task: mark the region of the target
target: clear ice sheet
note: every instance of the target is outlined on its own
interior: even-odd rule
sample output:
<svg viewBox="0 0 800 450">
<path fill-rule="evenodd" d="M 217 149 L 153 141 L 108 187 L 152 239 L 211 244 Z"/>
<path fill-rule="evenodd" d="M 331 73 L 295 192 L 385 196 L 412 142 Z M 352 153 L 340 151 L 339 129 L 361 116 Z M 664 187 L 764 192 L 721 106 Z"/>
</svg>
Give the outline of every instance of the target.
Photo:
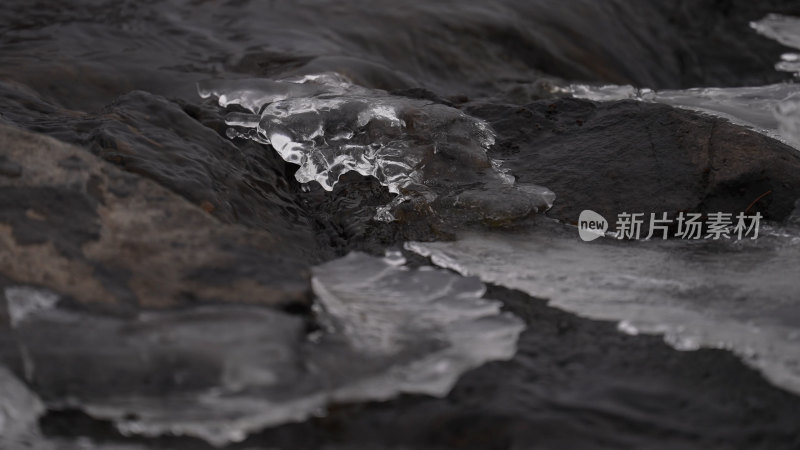
<svg viewBox="0 0 800 450">
<path fill-rule="evenodd" d="M 485 122 L 467 115 L 457 109 L 427 101 L 394 96 L 382 91 L 360 87 L 333 72 L 277 81 L 265 80 L 218 80 L 199 83 L 199 93 L 203 98 L 216 97 L 222 107 L 237 105 L 249 110 L 251 114 L 229 113 L 226 122 L 232 126 L 228 136 L 248 138 L 272 145 L 284 160 L 301 166 L 295 177 L 302 183 L 317 181 L 327 190 L 331 190 L 342 174 L 351 171 L 376 178 L 392 192 L 397 193 L 412 185 L 422 188 L 423 180 L 418 169 L 437 151 L 437 147 L 451 144 L 464 145 L 484 152 L 494 141 L 494 134 Z"/>
<path fill-rule="evenodd" d="M 199 94 L 205 98 L 216 98 L 222 107 L 238 106 L 250 112 L 231 112 L 226 117 L 228 137 L 249 139 L 272 146 L 283 159 L 300 167 L 294 176 L 302 183 L 318 182 L 325 190 L 332 190 L 342 175 L 351 171 L 373 177 L 397 196 L 394 201 L 378 210 L 376 219 L 387 221 L 394 219 L 392 211 L 396 206 L 412 198 L 430 206 L 440 196 L 463 190 L 482 191 L 481 198 L 491 195 L 523 206 L 520 211 L 540 211 L 552 205 L 552 192 L 543 193 L 516 189 L 513 176 L 488 157 L 487 150 L 494 143 L 495 135 L 486 122 L 468 115 L 458 109 L 431 101 L 392 95 L 384 91 L 360 87 L 335 72 L 278 80 L 253 79 L 239 80 L 209 80 L 198 84 Z M 496 205 L 498 201 L 492 199 L 487 205 Z"/>
<path fill-rule="evenodd" d="M 381 258 L 353 252 L 348 256 L 314 268 L 313 287 L 317 296 L 316 315 L 323 328 L 309 335 L 303 319 L 277 310 L 239 306 L 208 306 L 179 311 L 146 313 L 134 318 L 107 317 L 55 307 L 33 309 L 16 324 L 13 336 L 25 353 L 28 380 L 50 408 L 79 408 L 94 417 L 112 420 L 122 433 L 150 436 L 175 434 L 198 437 L 218 446 L 237 441 L 262 428 L 323 414 L 330 403 L 389 399 L 403 392 L 445 396 L 462 373 L 487 361 L 510 359 L 514 354 L 523 323 L 518 318 L 500 311 L 500 303 L 482 298 L 485 286 L 475 278 L 466 278 L 432 267 L 409 269 L 397 253 Z M 27 292 L 32 299 L 54 294 L 30 288 L 14 291 L 19 295 Z"/>
<path fill-rule="evenodd" d="M 0 365 L 0 448 L 23 448 L 24 443 L 38 440 L 38 419 L 45 409 L 40 399 L 9 371 Z"/>
<path fill-rule="evenodd" d="M 406 248 L 429 258 L 436 264 L 467 276 L 479 276 L 482 281 L 520 290 L 535 297 L 547 299 L 551 305 L 589 318 L 617 321 L 621 331 L 631 334 L 643 333 L 662 334 L 667 342 L 681 350 L 694 350 L 701 347 L 724 348 L 733 351 L 779 386 L 800 394 L 800 301 L 796 295 L 800 290 L 797 269 L 800 265 L 800 228 L 796 226 L 763 226 L 759 239 L 729 242 L 672 240 L 662 241 L 620 241 L 608 238 L 588 243 L 580 241 L 576 228 L 554 224 L 526 233 L 465 233 L 454 242 L 409 242 Z"/>
</svg>

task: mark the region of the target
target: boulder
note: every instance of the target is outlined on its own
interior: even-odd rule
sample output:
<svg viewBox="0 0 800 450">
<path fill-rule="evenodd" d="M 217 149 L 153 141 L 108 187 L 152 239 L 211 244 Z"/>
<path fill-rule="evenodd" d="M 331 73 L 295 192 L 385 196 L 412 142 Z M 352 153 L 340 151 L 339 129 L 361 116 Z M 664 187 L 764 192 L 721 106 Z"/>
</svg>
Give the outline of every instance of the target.
<svg viewBox="0 0 800 450">
<path fill-rule="evenodd" d="M 258 230 L 224 222 L 203 209 L 149 179 L 121 170 L 86 151 L 51 138 L 6 126 L 0 126 L 0 146 L 3 150 L 2 167 L 14 167 L 0 173 L 0 273 L 5 289 L 12 285 L 29 285 L 45 287 L 78 304 L 119 313 L 135 311 L 141 308 L 165 308 L 197 303 L 229 302 L 288 307 L 307 305 L 310 299 L 308 262 L 311 245 L 276 231 Z"/>
<path fill-rule="evenodd" d="M 761 212 L 766 219 L 781 220 L 789 216 L 800 193 L 800 155 L 797 150 L 756 132 L 730 123 L 726 120 L 663 105 L 629 101 L 602 103 L 573 99 L 563 99 L 555 101 L 541 101 L 522 106 L 487 104 L 469 106 L 468 112 L 489 121 L 498 134 L 497 144 L 490 150 L 490 156 L 503 161 L 520 183 L 542 184 L 554 191 L 558 197 L 548 215 L 574 223 L 583 209 L 591 209 L 610 219 L 620 213 L 676 213 L 681 211 L 747 213 Z"/>
</svg>

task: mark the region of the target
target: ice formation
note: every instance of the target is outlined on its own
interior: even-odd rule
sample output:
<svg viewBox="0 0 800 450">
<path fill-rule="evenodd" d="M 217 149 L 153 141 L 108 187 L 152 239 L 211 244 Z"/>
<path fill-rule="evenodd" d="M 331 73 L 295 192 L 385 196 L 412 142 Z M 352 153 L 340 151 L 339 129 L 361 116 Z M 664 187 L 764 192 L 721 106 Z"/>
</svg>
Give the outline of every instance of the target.
<svg viewBox="0 0 800 450">
<path fill-rule="evenodd" d="M 23 441 L 31 441 L 35 439 L 38 433 L 38 418 L 44 411 L 44 407 L 41 401 L 20 381 L 14 377 L 12 373 L 0 365 L 0 448 L 13 448 Z"/>
<path fill-rule="evenodd" d="M 421 188 L 425 184 L 419 169 L 437 152 L 438 147 L 455 144 L 485 151 L 494 141 L 494 134 L 485 122 L 467 115 L 457 109 L 428 101 L 395 96 L 384 92 L 354 85 L 340 75 L 327 73 L 277 81 L 260 80 L 212 81 L 200 83 L 199 92 L 202 97 L 217 97 L 221 106 L 239 105 L 251 113 L 229 113 L 226 122 L 233 127 L 228 130 L 229 136 L 249 138 L 264 143 L 270 143 L 284 160 L 301 166 L 295 176 L 302 183 L 317 181 L 327 190 L 331 190 L 342 174 L 351 171 L 376 178 L 392 192 L 397 193 L 412 185 Z"/>
<path fill-rule="evenodd" d="M 494 142 L 495 136 L 488 124 L 455 108 L 431 101 L 392 95 L 384 91 L 357 86 L 335 72 L 280 80 L 214 80 L 199 83 L 198 88 L 201 97 L 215 97 L 223 108 L 235 105 L 250 112 L 230 112 L 226 119 L 228 137 L 249 139 L 271 145 L 284 160 L 301 166 L 294 176 L 302 183 L 317 182 L 326 190 L 331 190 L 343 174 L 352 171 L 375 178 L 397 196 L 391 203 L 378 209 L 375 219 L 387 221 L 395 219 L 392 212 L 396 206 L 411 198 L 429 205 L 456 192 L 468 191 L 461 199 L 475 199 L 480 204 L 467 207 L 485 218 L 503 220 L 516 217 L 500 217 L 510 213 L 524 215 L 549 208 L 554 195 L 545 189 L 527 190 L 514 186 L 514 177 L 487 156 L 487 150 Z M 455 204 L 449 199 L 436 204 L 444 209 Z M 513 206 L 504 208 L 497 206 L 503 202 Z"/>
<path fill-rule="evenodd" d="M 14 327 L 28 315 L 38 310 L 51 308 L 56 305 L 59 300 L 59 296 L 53 292 L 43 289 L 26 286 L 11 286 L 4 289 L 8 314 L 11 326 Z"/>
<path fill-rule="evenodd" d="M 590 244 L 579 241 L 576 230 L 553 225 L 539 227 L 535 233 L 507 235 L 492 233 L 464 233 L 455 242 L 408 242 L 406 248 L 432 260 L 436 264 L 467 276 L 479 276 L 482 281 L 522 291 L 535 297 L 548 299 L 550 305 L 590 318 L 619 321 L 619 330 L 631 334 L 650 333 L 663 335 L 666 342 L 680 350 L 695 350 L 701 347 L 730 349 L 776 384 L 800 394 L 800 333 L 796 325 L 800 310 L 795 293 L 800 289 L 796 269 L 800 263 L 800 226 L 764 227 L 758 240 L 726 241 L 659 240 L 630 242 L 622 246 L 618 240 L 598 240 Z"/>
<path fill-rule="evenodd" d="M 201 307 L 180 311 L 146 313 L 134 318 L 100 316 L 56 307 L 33 309 L 16 323 L 15 338 L 26 350 L 37 392 L 51 408 L 80 408 L 95 417 L 114 421 L 123 433 L 151 436 L 171 434 L 196 436 L 218 446 L 244 439 L 249 433 L 269 426 L 303 419 L 322 412 L 329 403 L 387 399 L 404 392 L 445 396 L 462 373 L 487 361 L 512 358 L 523 321 L 500 310 L 500 303 L 482 298 L 485 286 L 475 278 L 464 278 L 436 268 L 410 269 L 396 252 L 383 258 L 356 253 L 314 268 L 313 287 L 319 299 L 316 314 L 324 329 L 307 336 L 303 319 L 278 310 L 230 305 Z M 16 292 L 34 299 L 42 295 L 31 289 Z"/>
</svg>

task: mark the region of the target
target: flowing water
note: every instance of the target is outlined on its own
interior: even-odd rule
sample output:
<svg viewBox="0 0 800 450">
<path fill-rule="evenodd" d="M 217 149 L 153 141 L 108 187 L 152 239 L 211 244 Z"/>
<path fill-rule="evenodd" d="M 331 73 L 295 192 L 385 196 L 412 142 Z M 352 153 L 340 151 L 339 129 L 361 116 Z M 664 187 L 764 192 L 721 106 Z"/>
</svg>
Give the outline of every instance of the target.
<svg viewBox="0 0 800 450">
<path fill-rule="evenodd" d="M 770 84 L 772 85 L 727 88 L 711 87 L 700 87 L 683 90 L 655 90 L 647 88 L 635 88 L 630 85 L 608 85 L 596 86 L 580 84 L 571 86 L 567 91 L 576 97 L 600 101 L 608 101 L 630 99 L 668 104 L 674 106 L 694 110 L 728 119 L 733 122 L 748 127 L 800 149 L 800 85 L 793 83 Z M 759 33 L 800 51 L 800 19 L 772 14 L 759 21 L 751 23 L 751 27 Z M 781 55 L 782 61 L 776 64 L 775 70 L 800 74 L 800 67 L 797 63 L 800 58 L 799 53 L 789 52 Z"/>
</svg>

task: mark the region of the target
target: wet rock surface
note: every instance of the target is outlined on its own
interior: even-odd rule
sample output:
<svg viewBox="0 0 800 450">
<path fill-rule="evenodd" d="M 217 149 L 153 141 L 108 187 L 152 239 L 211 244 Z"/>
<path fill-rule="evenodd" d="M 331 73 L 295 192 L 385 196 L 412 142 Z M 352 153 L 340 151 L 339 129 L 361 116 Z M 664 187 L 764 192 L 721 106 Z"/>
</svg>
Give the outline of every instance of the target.
<svg viewBox="0 0 800 450">
<path fill-rule="evenodd" d="M 218 109 L 176 102 L 141 91 L 135 91 L 120 97 L 97 114 L 87 114 L 63 109 L 34 97 L 13 85 L 1 83 L 4 94 L 3 105 L 9 112 L 4 117 L 6 121 L 36 131 L 40 131 L 64 141 L 78 145 L 130 172 L 142 175 L 181 195 L 224 222 L 271 230 L 279 229 L 296 240 L 308 240 L 311 226 L 292 195 L 298 184 L 291 186 L 284 172 L 289 170 L 273 152 L 264 151 L 264 147 L 241 142 L 238 146 L 219 134 L 225 127 Z M 75 162 L 74 169 L 81 170 Z"/>
<path fill-rule="evenodd" d="M 489 155 L 512 167 L 518 183 L 537 182 L 557 192 L 558 198 L 548 215 L 574 224 L 582 210 L 591 209 L 610 219 L 620 213 L 669 213 L 672 217 L 680 211 L 738 213 L 748 210 L 752 213 L 759 212 L 768 219 L 782 220 L 789 216 L 800 193 L 800 157 L 795 149 L 755 132 L 731 124 L 726 120 L 680 110 L 666 106 L 630 101 L 596 103 L 583 100 L 564 99 L 555 101 L 541 101 L 524 106 L 478 105 L 466 108 L 470 113 L 487 120 L 498 133 L 498 140 Z"/>
<path fill-rule="evenodd" d="M 276 305 L 306 304 L 310 299 L 308 287 L 308 251 L 295 242 L 287 244 L 281 236 L 223 223 L 174 193 L 149 180 L 121 170 L 99 160 L 88 152 L 53 139 L 3 126 L 0 141 L 6 159 L 20 166 L 26 176 L 15 178 L 0 177 L 0 218 L 2 225 L 0 268 L 6 286 L 12 284 L 44 286 L 80 304 L 125 313 L 143 308 L 162 308 L 216 301 Z"/>
</svg>

